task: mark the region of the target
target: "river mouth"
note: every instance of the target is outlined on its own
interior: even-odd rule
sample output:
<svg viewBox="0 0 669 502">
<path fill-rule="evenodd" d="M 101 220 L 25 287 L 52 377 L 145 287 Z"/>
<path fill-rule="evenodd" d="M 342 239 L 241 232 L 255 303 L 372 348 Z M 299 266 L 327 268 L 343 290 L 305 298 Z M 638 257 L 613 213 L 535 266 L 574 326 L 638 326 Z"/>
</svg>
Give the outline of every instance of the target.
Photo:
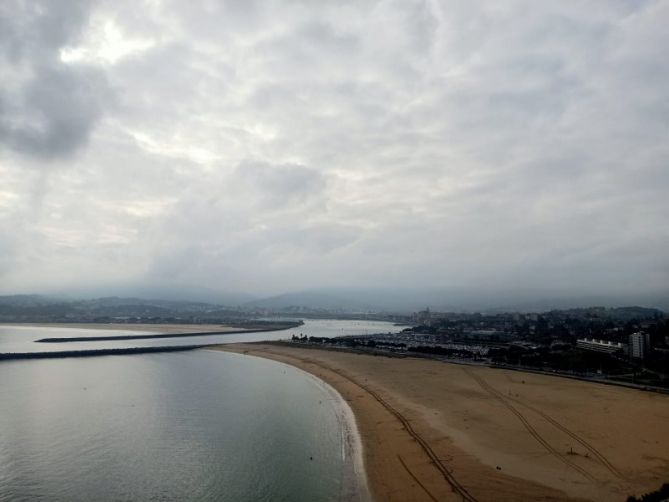
<svg viewBox="0 0 669 502">
<path fill-rule="evenodd" d="M 105 349 L 133 349 L 143 347 L 201 346 L 231 343 L 285 340 L 295 336 L 306 336 L 329 337 L 378 333 L 397 332 L 402 328 L 387 322 L 367 321 L 322 320 L 305 320 L 304 323 L 288 329 L 272 330 L 247 330 L 235 333 L 224 331 L 217 333 L 210 330 L 206 333 L 156 333 L 118 328 L 111 335 L 107 325 L 103 325 L 105 329 L 84 328 L 73 326 L 48 327 L 36 325 L 0 325 L 0 354 L 22 354 L 44 352 L 85 351 Z M 34 343 L 48 338 L 50 343 Z M 192 330 L 192 326 L 187 327 Z"/>
</svg>

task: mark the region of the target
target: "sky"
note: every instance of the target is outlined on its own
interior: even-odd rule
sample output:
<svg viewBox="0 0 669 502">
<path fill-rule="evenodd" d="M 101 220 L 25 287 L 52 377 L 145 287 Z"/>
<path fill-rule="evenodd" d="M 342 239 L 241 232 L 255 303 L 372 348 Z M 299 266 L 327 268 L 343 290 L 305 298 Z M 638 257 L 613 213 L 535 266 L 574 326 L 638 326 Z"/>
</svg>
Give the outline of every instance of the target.
<svg viewBox="0 0 669 502">
<path fill-rule="evenodd" d="M 4 0 L 0 5 L 0 289 L 1 293 L 43 292 L 137 284 L 171 288 L 201 287 L 261 295 L 315 288 L 538 288 L 583 293 L 658 291 L 669 285 L 669 63 L 669 0 L 464 1 L 135 0 Z"/>
</svg>

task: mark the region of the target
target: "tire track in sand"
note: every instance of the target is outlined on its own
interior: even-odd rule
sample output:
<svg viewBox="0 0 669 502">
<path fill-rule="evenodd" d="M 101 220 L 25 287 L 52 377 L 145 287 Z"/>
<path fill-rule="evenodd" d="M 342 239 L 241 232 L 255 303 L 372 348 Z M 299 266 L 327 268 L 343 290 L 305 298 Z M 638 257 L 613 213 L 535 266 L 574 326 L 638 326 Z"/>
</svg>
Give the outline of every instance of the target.
<svg viewBox="0 0 669 502">
<path fill-rule="evenodd" d="M 625 476 L 597 449 L 590 443 L 569 429 L 558 422 L 549 415 L 536 408 L 513 397 L 507 396 L 508 399 L 520 405 L 525 407 L 539 415 L 555 427 L 571 437 L 578 442 L 595 456 L 601 463 L 608 470 L 617 478 L 624 480 Z"/>
<path fill-rule="evenodd" d="M 368 393 L 389 412 L 398 419 L 408 433 L 421 447 L 430 459 L 435 467 L 440 471 L 444 478 L 450 486 L 453 492 L 457 493 L 466 502 L 478 502 L 476 498 L 459 482 L 442 462 L 429 444 L 413 427 L 405 416 L 390 404 L 375 391 L 370 388 L 366 385 L 358 382 L 341 371 L 324 364 L 308 358 L 300 358 L 293 356 L 304 363 L 312 364 L 319 368 L 333 372 Z"/>
<path fill-rule="evenodd" d="M 397 457 L 401 464 L 407 472 L 414 480 L 426 493 L 434 502 L 439 502 L 438 500 L 424 485 L 413 473 L 406 464 L 400 455 L 398 453 Z"/>
<path fill-rule="evenodd" d="M 589 480 L 595 482 L 598 480 L 586 470 L 562 456 L 549 442 L 544 439 L 528 421 L 525 416 L 506 400 L 504 396 L 486 382 L 480 377 L 467 368 L 462 370 L 475 380 L 483 390 L 495 398 L 518 418 L 529 433 L 533 437 L 550 453 L 557 459 L 569 467 L 573 469 Z"/>
</svg>

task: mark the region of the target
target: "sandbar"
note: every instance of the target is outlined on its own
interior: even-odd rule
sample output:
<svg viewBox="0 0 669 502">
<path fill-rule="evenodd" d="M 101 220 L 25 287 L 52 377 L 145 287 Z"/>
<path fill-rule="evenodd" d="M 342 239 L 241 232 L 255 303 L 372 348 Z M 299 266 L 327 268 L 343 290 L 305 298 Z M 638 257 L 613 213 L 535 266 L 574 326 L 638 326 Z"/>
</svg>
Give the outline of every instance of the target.
<svg viewBox="0 0 669 502">
<path fill-rule="evenodd" d="M 227 331 L 235 331 L 243 329 L 219 324 L 158 324 L 136 323 L 0 323 L 0 327 L 34 327 L 80 329 L 113 330 L 134 331 L 152 333 L 186 333 L 209 332 L 216 331 L 220 332 Z"/>
</svg>

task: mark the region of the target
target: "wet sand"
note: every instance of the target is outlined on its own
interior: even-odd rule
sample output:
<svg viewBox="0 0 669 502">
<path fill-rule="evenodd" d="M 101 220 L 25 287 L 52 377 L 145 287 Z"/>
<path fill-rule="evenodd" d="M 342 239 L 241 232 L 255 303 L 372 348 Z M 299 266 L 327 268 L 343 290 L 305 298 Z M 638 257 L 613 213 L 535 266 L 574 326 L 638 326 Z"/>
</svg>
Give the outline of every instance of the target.
<svg viewBox="0 0 669 502">
<path fill-rule="evenodd" d="M 406 501 L 463 500 L 473 501 L 562 500 L 624 501 L 628 495 L 653 491 L 669 480 L 669 396 L 550 376 L 408 358 L 400 359 L 275 344 L 231 344 L 216 347 L 222 350 L 269 358 L 299 367 L 326 381 L 340 393 L 353 409 L 363 442 L 365 466 L 371 491 L 376 500 Z"/>
</svg>

